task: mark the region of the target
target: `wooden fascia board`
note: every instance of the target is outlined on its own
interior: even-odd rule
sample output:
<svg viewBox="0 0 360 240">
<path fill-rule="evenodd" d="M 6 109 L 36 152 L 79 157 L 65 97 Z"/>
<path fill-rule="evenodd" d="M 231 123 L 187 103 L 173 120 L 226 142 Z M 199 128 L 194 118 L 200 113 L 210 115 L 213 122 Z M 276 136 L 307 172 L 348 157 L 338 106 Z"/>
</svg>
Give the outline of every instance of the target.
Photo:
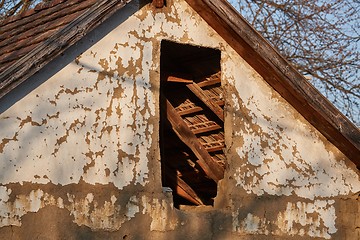
<svg viewBox="0 0 360 240">
<path fill-rule="evenodd" d="M 125 6 L 131 0 L 114 0 L 110 1 L 98 1 L 91 7 L 61 30 L 53 35 L 20 59 L 13 65 L 5 71 L 0 74 L 0 99 L 9 92 L 34 74 L 51 61 L 62 53 L 69 47 L 75 43 L 92 30 L 108 18 L 115 12 Z"/>
<path fill-rule="evenodd" d="M 223 0 L 185 0 L 193 9 L 239 53 L 264 79 L 308 121 L 331 142 L 351 160 L 360 168 L 360 130 L 351 122 L 337 109 L 295 69 L 232 7 L 229 3 Z"/>
</svg>

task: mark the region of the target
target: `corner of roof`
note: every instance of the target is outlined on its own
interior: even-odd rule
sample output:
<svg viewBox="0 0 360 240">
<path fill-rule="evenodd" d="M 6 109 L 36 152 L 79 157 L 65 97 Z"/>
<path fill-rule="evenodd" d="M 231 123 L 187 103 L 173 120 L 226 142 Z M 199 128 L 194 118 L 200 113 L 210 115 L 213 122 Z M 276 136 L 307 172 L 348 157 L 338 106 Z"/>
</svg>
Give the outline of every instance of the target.
<svg viewBox="0 0 360 240">
<path fill-rule="evenodd" d="M 0 25 L 4 25 L 24 18 L 32 15 L 42 10 L 52 7 L 68 0 L 53 0 L 51 1 L 41 2 L 39 3 L 34 7 L 25 11 L 20 14 L 15 14 L 17 15 L 7 17 L 2 20 L 0 20 Z"/>
<path fill-rule="evenodd" d="M 57 5 L 66 4 L 74 6 L 79 2 L 83 3 L 84 6 L 88 5 L 86 10 L 82 12 L 58 31 L 56 31 L 43 41 L 37 44 L 37 45 L 14 62 L 7 68 L 0 72 L 0 98 L 5 95 L 48 63 L 63 52 L 70 46 L 76 42 L 93 29 L 102 23 L 102 22 L 127 4 L 131 2 L 131 0 L 103 0 L 99 1 L 93 0 L 53 0 L 51 2 L 39 5 L 28 12 L 0 24 L 1 25 L 8 25 L 27 18 L 47 9 L 53 8 L 60 9 Z M 79 27 L 74 28 L 75 25 Z"/>
</svg>

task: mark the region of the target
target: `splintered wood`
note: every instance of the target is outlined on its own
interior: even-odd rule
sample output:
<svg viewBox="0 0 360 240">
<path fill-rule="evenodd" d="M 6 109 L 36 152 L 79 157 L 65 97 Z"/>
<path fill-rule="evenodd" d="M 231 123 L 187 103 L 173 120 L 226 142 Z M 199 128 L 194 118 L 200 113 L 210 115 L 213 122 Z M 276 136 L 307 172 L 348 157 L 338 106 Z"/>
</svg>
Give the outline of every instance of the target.
<svg viewBox="0 0 360 240">
<path fill-rule="evenodd" d="M 208 132 L 214 130 L 221 129 L 221 125 L 220 127 L 216 122 L 208 120 L 206 116 L 202 114 L 203 115 L 196 115 L 192 117 L 185 117 L 184 120 L 185 122 L 193 133 L 195 134 Z"/>
<path fill-rule="evenodd" d="M 221 85 L 221 73 L 219 72 L 199 81 L 184 79 L 170 75 L 165 82 L 162 90 L 166 100 L 166 121 L 174 134 L 166 139 L 164 144 L 167 146 L 163 161 L 166 166 L 163 169 L 167 171 L 164 175 L 176 194 L 180 197 L 196 205 L 211 205 L 217 191 L 217 187 L 216 183 L 223 178 L 226 162 L 224 151 L 225 147 L 224 126 L 224 106 L 223 91 Z M 169 176 L 169 172 L 176 172 L 176 176 Z M 174 142 L 179 141 L 178 145 L 170 142 Z M 178 155 L 176 152 L 182 152 Z"/>
</svg>

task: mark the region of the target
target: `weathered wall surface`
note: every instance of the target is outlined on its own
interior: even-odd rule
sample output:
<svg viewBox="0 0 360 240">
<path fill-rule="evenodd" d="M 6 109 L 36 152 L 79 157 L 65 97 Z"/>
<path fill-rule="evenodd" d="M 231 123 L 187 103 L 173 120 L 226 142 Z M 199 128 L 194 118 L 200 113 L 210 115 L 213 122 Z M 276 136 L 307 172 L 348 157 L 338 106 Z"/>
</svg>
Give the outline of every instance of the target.
<svg viewBox="0 0 360 240">
<path fill-rule="evenodd" d="M 179 0 L 168 1 L 164 9 L 155 9 L 148 4 L 124 21 L 112 17 L 111 22 L 119 25 L 98 42 L 92 44 L 91 35 L 82 42 L 89 48 L 59 71 L 54 72 L 50 78 L 0 114 L 0 238 L 8 237 L 21 238 L 32 236 L 47 239 L 61 238 L 72 239 L 87 238 L 142 239 L 144 235 L 156 239 L 180 239 L 192 237 L 196 239 L 233 239 L 240 236 L 245 239 L 285 239 L 301 237 L 325 239 L 355 239 L 360 237 L 358 229 L 360 225 L 358 200 L 360 188 L 359 174 L 350 161 L 309 124 L 288 104 L 185 3 Z M 224 178 L 219 184 L 218 194 L 213 210 L 190 212 L 179 211 L 172 207 L 172 199 L 161 191 L 159 140 L 158 132 L 159 128 L 160 45 L 161 39 L 221 49 L 222 82 L 226 92 L 226 114 L 225 129 L 228 164 Z M 134 3 L 121 11 L 123 15 L 129 14 L 138 4 Z M 43 78 L 49 73 L 41 72 L 34 77 Z M 30 226 L 43 226 L 38 229 Z"/>
</svg>

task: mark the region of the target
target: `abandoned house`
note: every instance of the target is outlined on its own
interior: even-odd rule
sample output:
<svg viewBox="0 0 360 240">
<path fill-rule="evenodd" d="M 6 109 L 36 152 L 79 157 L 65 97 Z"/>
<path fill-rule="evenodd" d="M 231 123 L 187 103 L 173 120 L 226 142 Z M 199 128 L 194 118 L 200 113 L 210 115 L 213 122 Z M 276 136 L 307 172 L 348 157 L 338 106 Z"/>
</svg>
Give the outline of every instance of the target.
<svg viewBox="0 0 360 240">
<path fill-rule="evenodd" d="M 114 0 L 53 0 L 22 14 L 0 22 L 0 239 L 360 239 L 360 206 L 359 201 L 360 131 L 334 107 L 224 0 L 168 0 L 164 1 Z"/>
</svg>

